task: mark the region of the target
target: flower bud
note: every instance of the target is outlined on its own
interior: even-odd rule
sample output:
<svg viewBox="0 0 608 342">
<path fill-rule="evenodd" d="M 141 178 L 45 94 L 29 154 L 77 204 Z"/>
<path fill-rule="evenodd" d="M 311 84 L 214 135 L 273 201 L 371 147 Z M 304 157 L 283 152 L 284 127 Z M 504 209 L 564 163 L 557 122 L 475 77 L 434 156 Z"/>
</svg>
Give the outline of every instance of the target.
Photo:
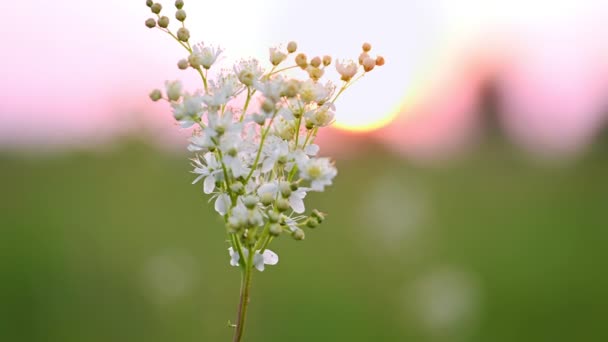
<svg viewBox="0 0 608 342">
<path fill-rule="evenodd" d="M 158 14 L 160 13 L 162 9 L 162 5 L 159 3 L 155 3 L 150 7 L 152 12 L 153 13 Z"/>
<path fill-rule="evenodd" d="M 292 234 L 293 238 L 296 240 L 300 241 L 305 239 L 305 235 L 304 231 L 300 229 L 296 229 Z"/>
<path fill-rule="evenodd" d="M 182 9 L 184 5 L 184 1 L 182 0 L 176 0 L 175 3 L 175 7 L 178 9 Z"/>
<path fill-rule="evenodd" d="M 319 222 L 317 218 L 313 217 L 309 217 L 306 222 L 307 227 L 312 228 L 316 228 L 319 224 Z"/>
<path fill-rule="evenodd" d="M 324 72 L 323 70 L 317 67 L 312 67 L 308 68 L 309 77 L 313 80 L 316 81 L 318 80 L 323 76 Z"/>
<path fill-rule="evenodd" d="M 158 89 L 154 89 L 149 95 L 151 100 L 156 102 L 157 101 L 161 99 L 162 97 L 161 91 Z"/>
<path fill-rule="evenodd" d="M 367 58 L 369 58 L 369 56 L 366 52 L 362 52 L 359 56 L 358 59 L 358 63 L 361 65 L 363 65 L 363 61 Z"/>
<path fill-rule="evenodd" d="M 291 195 L 292 194 L 291 185 L 290 183 L 283 181 L 284 182 L 280 182 L 279 187 L 281 194 L 283 197 L 284 198 L 289 198 Z"/>
<path fill-rule="evenodd" d="M 307 119 L 306 118 L 305 125 L 306 129 L 309 130 L 313 129 L 315 127 L 313 122 Z"/>
<path fill-rule="evenodd" d="M 316 209 L 315 208 L 312 212 L 311 217 L 313 217 L 317 219 L 319 223 L 321 223 L 323 222 L 325 218 L 325 214 L 322 213 Z"/>
<path fill-rule="evenodd" d="M 243 203 L 248 209 L 252 209 L 258 204 L 259 200 L 259 199 L 257 196 L 253 195 L 248 195 L 243 198 Z"/>
<path fill-rule="evenodd" d="M 379 66 L 383 66 L 385 63 L 385 61 L 384 57 L 380 56 L 377 56 L 376 61 L 376 65 Z"/>
<path fill-rule="evenodd" d="M 261 194 L 260 199 L 261 203 L 265 206 L 271 205 L 273 202 L 275 198 L 275 196 L 271 193 L 268 192 L 266 193 Z M 270 214 L 269 215 L 270 217 Z M 278 221 L 278 218 L 277 219 Z"/>
<path fill-rule="evenodd" d="M 158 26 L 162 28 L 167 28 L 169 24 L 169 18 L 165 16 L 162 16 L 162 17 L 158 19 Z"/>
<path fill-rule="evenodd" d="M 262 225 L 263 223 L 263 217 L 257 213 L 257 215 L 250 215 L 250 217 L 248 219 L 248 225 L 252 227 L 256 227 Z"/>
<path fill-rule="evenodd" d="M 243 184 L 241 182 L 237 181 L 233 183 L 232 183 L 230 187 L 230 190 L 234 193 L 241 195 L 245 193 L 245 189 Z"/>
<path fill-rule="evenodd" d="M 150 18 L 145 21 L 145 25 L 149 28 L 154 28 L 156 25 L 156 21 L 152 18 Z"/>
<path fill-rule="evenodd" d="M 321 65 L 321 61 L 322 62 L 320 57 L 317 56 L 312 59 L 311 58 L 310 65 L 311 65 L 316 68 L 317 68 Z"/>
<path fill-rule="evenodd" d="M 259 125 L 262 126 L 264 125 L 266 118 L 265 116 L 261 114 L 256 113 L 252 115 L 253 121 Z"/>
<path fill-rule="evenodd" d="M 232 233 L 236 233 L 237 232 L 244 227 L 240 221 L 234 217 L 230 217 L 228 220 L 227 227 L 228 232 Z"/>
<path fill-rule="evenodd" d="M 290 189 L 293 191 L 297 191 L 299 187 L 297 183 L 296 182 L 292 182 L 290 185 Z"/>
<path fill-rule="evenodd" d="M 267 99 L 262 104 L 262 110 L 267 113 L 271 113 L 274 112 L 275 108 L 275 104 L 271 101 Z"/>
<path fill-rule="evenodd" d="M 376 65 L 376 60 L 369 57 L 368 57 L 364 59 L 363 64 L 362 63 L 365 72 L 368 72 L 372 70 Z"/>
<path fill-rule="evenodd" d="M 362 45 L 362 50 L 365 52 L 369 52 L 371 49 L 371 44 L 370 44 L 366 42 Z"/>
<path fill-rule="evenodd" d="M 180 99 L 181 95 L 181 84 L 178 80 L 173 82 L 168 82 L 167 85 L 167 96 L 170 101 L 177 101 Z"/>
<path fill-rule="evenodd" d="M 300 90 L 300 86 L 301 86 L 299 81 L 295 79 L 290 79 L 292 80 L 287 81 L 287 83 L 284 90 L 282 95 L 288 98 L 292 98 L 296 96 Z"/>
<path fill-rule="evenodd" d="M 282 227 L 278 224 L 276 223 L 269 225 L 269 233 L 273 236 L 279 236 L 282 231 Z"/>
<path fill-rule="evenodd" d="M 183 42 L 187 42 L 189 40 L 190 36 L 189 30 L 183 27 L 182 27 L 178 29 L 177 34 L 178 39 Z"/>
<path fill-rule="evenodd" d="M 146 0 L 146 5 L 147 7 L 151 7 L 153 5 L 153 1 L 151 0 Z"/>
<path fill-rule="evenodd" d="M 182 60 L 178 61 L 177 65 L 180 70 L 184 70 L 188 68 L 189 67 L 189 63 L 188 60 L 184 59 L 180 59 Z"/>
<path fill-rule="evenodd" d="M 290 204 L 288 200 L 284 198 L 279 198 L 276 203 L 277 209 L 281 212 L 287 211 L 290 207 Z"/>
<path fill-rule="evenodd" d="M 322 61 L 324 66 L 328 66 L 330 65 L 332 61 L 332 57 L 328 55 L 326 55 L 324 56 Z"/>
<path fill-rule="evenodd" d="M 255 78 L 255 75 L 251 72 L 247 70 L 242 70 L 237 76 L 240 82 L 247 86 L 252 86 Z"/>
<path fill-rule="evenodd" d="M 268 212 L 268 216 L 269 220 L 271 223 L 275 223 L 279 222 L 280 218 L 281 218 L 279 214 L 273 211 L 269 211 L 271 212 Z"/>
<path fill-rule="evenodd" d="M 186 16 L 186 11 L 182 9 L 180 9 L 176 12 L 175 16 L 178 21 L 182 22 L 186 19 L 187 15 Z"/>
<path fill-rule="evenodd" d="M 188 57 L 188 61 L 190 65 L 191 66 L 195 69 L 199 69 L 201 67 L 200 60 L 196 55 L 192 54 Z"/>
<path fill-rule="evenodd" d="M 304 69 L 308 66 L 307 61 L 307 56 L 303 53 L 301 53 L 296 56 L 295 60 L 296 66 L 297 64 L 300 68 Z"/>
<path fill-rule="evenodd" d="M 294 53 L 297 49 L 297 43 L 293 41 L 290 41 L 287 46 L 287 49 L 288 53 Z"/>
</svg>

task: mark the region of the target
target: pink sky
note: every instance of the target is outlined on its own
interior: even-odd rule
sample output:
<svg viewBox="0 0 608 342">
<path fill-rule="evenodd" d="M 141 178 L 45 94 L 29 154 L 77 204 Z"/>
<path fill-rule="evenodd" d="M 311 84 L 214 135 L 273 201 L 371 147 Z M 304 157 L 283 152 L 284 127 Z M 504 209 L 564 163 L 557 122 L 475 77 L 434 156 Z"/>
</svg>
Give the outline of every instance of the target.
<svg viewBox="0 0 608 342">
<path fill-rule="evenodd" d="M 317 31 L 347 30 L 344 45 L 355 35 L 370 40 L 386 56 L 389 64 L 354 89 L 351 98 L 345 98 L 343 110 L 371 112 L 380 107 L 383 113 L 401 105 L 397 119 L 387 127 L 364 137 L 381 141 L 408 155 L 422 157 L 450 153 L 474 140 L 477 123 L 475 109 L 479 87 L 489 75 L 497 75 L 503 98 L 506 128 L 521 146 L 567 152 L 584 146 L 595 134 L 607 109 L 608 79 L 608 6 L 602 1 L 553 1 L 548 9 L 542 6 L 526 7 L 525 2 L 487 1 L 481 6 L 475 1 L 454 2 L 435 0 L 424 3 L 409 1 L 398 3 L 382 0 L 370 11 L 365 25 L 350 19 L 359 13 L 355 3 L 353 9 L 341 8 L 341 16 L 327 19 L 326 24 L 300 28 L 286 25 L 299 14 L 288 4 L 272 0 L 251 2 L 223 1 L 218 10 L 226 11 L 235 6 L 249 6 L 245 12 L 261 16 L 252 29 L 258 41 L 244 40 L 238 22 L 220 28 L 221 22 L 202 21 L 194 26 L 213 42 L 216 38 L 228 50 L 241 54 L 256 48 L 265 54 L 267 45 L 285 41 L 290 36 L 310 46 L 316 42 L 323 49 L 336 48 L 340 53 L 349 50 L 336 42 L 341 34 L 324 36 Z M 165 79 L 189 78 L 175 68 L 175 61 L 183 56 L 179 47 L 161 34 L 144 28 L 143 22 L 149 15 L 143 1 L 131 2 L 112 0 L 101 3 L 58 0 L 51 2 L 27 0 L 3 2 L 0 6 L 1 13 L 19 13 L 5 17 L 0 33 L 4 48 L 0 54 L 0 146 L 23 145 L 42 149 L 49 145 L 68 145 L 89 146 L 125 133 L 144 129 L 155 134 L 163 141 L 172 141 L 175 136 L 167 108 L 147 101 L 148 90 L 163 85 Z M 359 101 L 363 96 L 376 99 L 380 105 Z M 190 18 L 205 14 L 195 11 L 189 13 Z M 282 27 L 280 31 L 272 30 L 273 23 Z M 162 4 L 171 9 L 170 1 Z"/>
</svg>

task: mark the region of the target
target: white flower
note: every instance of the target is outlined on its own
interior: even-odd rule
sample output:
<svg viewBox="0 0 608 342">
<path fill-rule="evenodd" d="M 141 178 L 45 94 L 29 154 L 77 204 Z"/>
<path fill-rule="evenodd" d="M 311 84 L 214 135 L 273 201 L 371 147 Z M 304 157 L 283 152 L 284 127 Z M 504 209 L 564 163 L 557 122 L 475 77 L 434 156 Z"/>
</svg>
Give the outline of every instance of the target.
<svg viewBox="0 0 608 342">
<path fill-rule="evenodd" d="M 259 83 L 259 79 L 262 75 L 263 71 L 259 65 L 259 62 L 255 59 L 248 60 L 242 60 L 239 64 L 234 66 L 234 71 L 238 78 L 240 82 L 247 86 L 253 86 Z"/>
<path fill-rule="evenodd" d="M 189 139 L 190 143 L 187 148 L 190 152 L 203 151 L 209 150 L 210 148 L 214 146 L 214 144 L 212 140 L 210 135 L 203 132 L 202 134 L 193 136 Z"/>
<path fill-rule="evenodd" d="M 216 61 L 219 56 L 223 50 L 218 47 L 217 48 L 212 46 L 205 46 L 202 42 L 193 46 L 193 50 L 191 58 L 194 63 L 199 65 L 208 70 Z"/>
<path fill-rule="evenodd" d="M 305 103 L 310 102 L 325 102 L 330 95 L 330 90 L 325 86 L 321 84 L 310 79 L 306 81 L 301 83 L 300 90 L 300 97 Z"/>
<path fill-rule="evenodd" d="M 217 161 L 215 155 L 209 152 L 204 155 L 205 164 L 202 163 L 199 158 L 192 160 L 195 164 L 195 168 L 193 173 L 200 175 L 191 183 L 194 184 L 203 178 L 204 189 L 204 193 L 208 194 L 212 193 L 215 188 L 216 176 L 222 172 L 221 164 Z"/>
<path fill-rule="evenodd" d="M 296 123 L 292 120 L 288 120 L 282 117 L 276 117 L 273 123 L 273 129 L 271 132 L 275 135 L 285 140 L 290 140 L 294 135 L 296 128 Z"/>
<path fill-rule="evenodd" d="M 182 85 L 180 81 L 165 81 L 167 96 L 170 101 L 178 101 L 181 96 Z"/>
<path fill-rule="evenodd" d="M 183 128 L 187 128 L 195 124 L 197 119 L 198 121 L 203 111 L 202 104 L 202 97 L 195 95 L 184 94 L 182 103 L 172 103 L 173 113 L 174 117 L 180 124 Z"/>
<path fill-rule="evenodd" d="M 276 66 L 285 60 L 287 56 L 287 54 L 283 52 L 278 48 L 274 47 L 270 48 L 269 49 L 269 59 L 270 63 L 274 66 Z"/>
<path fill-rule="evenodd" d="M 333 184 L 332 183 L 333 178 L 337 175 L 337 171 L 328 158 L 313 158 L 299 163 L 300 175 L 303 179 L 311 181 L 311 187 L 313 191 L 323 191 L 325 186 Z"/>
<path fill-rule="evenodd" d="M 266 265 L 276 265 L 279 260 L 278 255 L 272 251 L 267 248 L 261 255 L 258 250 L 253 257 L 253 264 L 256 269 L 260 271 L 264 271 Z M 234 251 L 232 247 L 228 248 L 230 259 L 230 266 L 239 266 L 240 257 L 238 252 Z M 249 252 L 247 248 L 242 248 L 243 258 L 248 258 Z"/>
<path fill-rule="evenodd" d="M 337 60 L 336 63 L 336 69 L 341 76 L 341 80 L 348 82 L 356 74 L 358 70 L 358 66 L 357 63 L 352 60 L 345 61 L 341 61 Z"/>
<path fill-rule="evenodd" d="M 221 74 L 218 78 L 217 82 L 209 81 L 210 86 L 208 92 L 203 98 L 203 102 L 208 106 L 211 111 L 218 111 L 222 106 L 227 104 L 231 99 L 239 94 L 244 88 L 235 75 L 231 74 Z"/>
<path fill-rule="evenodd" d="M 272 140 L 267 142 L 267 150 L 268 154 L 267 158 L 265 158 L 261 168 L 261 172 L 264 173 L 270 172 L 278 161 L 283 164 L 287 164 L 289 153 L 289 143 L 286 141 L 275 137 Z"/>
<path fill-rule="evenodd" d="M 215 203 L 214 208 L 220 215 L 225 216 L 228 211 L 231 205 L 231 200 L 229 195 L 225 193 L 220 193 L 219 195 L 218 193 Z"/>
<path fill-rule="evenodd" d="M 275 76 L 268 80 L 254 84 L 254 87 L 264 95 L 268 99 L 276 103 L 280 101 L 282 93 L 285 87 L 285 81 L 284 77 L 280 76 Z"/>
<path fill-rule="evenodd" d="M 307 121 L 315 126 L 320 127 L 324 127 L 329 125 L 334 122 L 335 112 L 334 113 L 335 108 L 334 105 L 330 103 L 326 103 L 326 104 L 304 114 Z"/>
</svg>

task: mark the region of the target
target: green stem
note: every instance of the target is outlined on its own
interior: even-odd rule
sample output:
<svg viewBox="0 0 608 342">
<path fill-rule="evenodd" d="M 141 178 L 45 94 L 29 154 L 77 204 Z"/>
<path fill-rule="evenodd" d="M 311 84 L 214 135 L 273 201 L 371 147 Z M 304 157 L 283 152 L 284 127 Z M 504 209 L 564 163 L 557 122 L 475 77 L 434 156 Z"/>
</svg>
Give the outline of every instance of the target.
<svg viewBox="0 0 608 342">
<path fill-rule="evenodd" d="M 243 336 L 248 305 L 250 301 L 250 295 L 253 265 L 253 257 L 255 253 L 252 251 L 250 251 L 247 264 L 242 273 L 241 283 L 240 298 L 237 315 L 237 320 L 233 340 L 233 342 L 240 342 Z"/>
<path fill-rule="evenodd" d="M 247 87 L 247 96 L 246 101 L 244 105 L 244 107 L 240 117 L 239 122 L 242 122 L 244 118 L 250 102 L 252 95 L 252 93 L 251 88 Z"/>
</svg>

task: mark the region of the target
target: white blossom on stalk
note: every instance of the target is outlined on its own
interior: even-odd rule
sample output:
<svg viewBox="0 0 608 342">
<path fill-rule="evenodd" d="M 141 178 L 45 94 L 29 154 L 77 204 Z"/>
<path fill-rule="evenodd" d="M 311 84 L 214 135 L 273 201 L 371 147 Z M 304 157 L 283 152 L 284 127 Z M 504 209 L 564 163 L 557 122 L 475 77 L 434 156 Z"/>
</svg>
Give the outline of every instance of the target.
<svg viewBox="0 0 608 342">
<path fill-rule="evenodd" d="M 266 72 L 257 59 L 242 60 L 231 67 L 210 71 L 210 67 L 219 65 L 222 49 L 202 43 L 191 45 L 189 31 L 185 25 L 186 15 L 182 1 L 176 1 L 176 19 L 182 23 L 176 33 L 170 30 L 168 17 L 150 18 L 145 22 L 148 28 L 158 27 L 173 36 L 189 54 L 178 62 L 178 68 L 182 70 L 193 68 L 201 79 L 201 89 L 185 93 L 181 81 L 166 81 L 165 97 L 159 88 L 149 94 L 153 101 L 165 100 L 169 102 L 174 119 L 184 128 L 194 126 L 187 149 L 198 154 L 192 160 L 194 179 L 193 184 L 202 184 L 203 193 L 208 194 L 216 212 L 222 216 L 229 236 L 231 265 L 264 270 L 265 265 L 275 265 L 279 257 L 265 247 L 276 237 L 289 235 L 296 240 L 304 240 L 304 229 L 317 227 L 326 216 L 315 208 L 307 215 L 305 201 L 308 191 L 322 191 L 332 183 L 338 172 L 329 159 L 317 157 L 320 147 L 314 143 L 319 128 L 332 124 L 335 118 L 334 95 L 336 88 L 332 81 L 322 82 L 326 69 L 334 59 L 330 56 L 308 58 L 305 53 L 300 53 L 296 42 L 287 43 L 286 49 L 275 47 L 269 48 L 270 71 Z M 354 60 L 336 60 L 335 67 L 344 83 L 340 93 L 352 83 L 361 68 Z M 370 57 L 371 44 L 362 45 L 363 67 L 362 74 L 375 70 L 386 62 L 382 57 Z M 148 5 L 154 14 L 160 14 L 162 6 L 149 0 Z M 304 78 L 291 77 L 291 70 L 297 68 Z M 289 57 L 293 57 L 293 63 L 285 62 Z M 279 67 L 284 61 L 288 66 Z"/>
<path fill-rule="evenodd" d="M 202 43 L 195 44 L 192 49 L 193 50 L 191 58 L 192 62 L 196 63 L 206 69 L 210 69 L 210 68 L 216 61 L 219 56 L 223 50 L 218 47 L 206 46 Z"/>
<path fill-rule="evenodd" d="M 271 47 L 270 49 L 269 47 L 269 59 L 270 63 L 274 66 L 276 66 L 282 62 L 287 58 L 287 54 L 281 51 L 280 49 L 275 47 Z"/>
<path fill-rule="evenodd" d="M 213 153 L 208 152 L 204 155 L 203 160 L 205 161 L 204 165 L 199 158 L 193 159 L 194 164 L 195 168 L 193 173 L 200 175 L 191 183 L 194 184 L 203 179 L 204 189 L 204 193 L 209 194 L 215 190 L 216 176 L 217 175 L 221 174 L 222 170 L 221 163 L 219 163 Z"/>
<path fill-rule="evenodd" d="M 238 64 L 234 66 L 234 71 L 240 82 L 247 86 L 253 86 L 257 84 L 259 80 L 263 73 L 263 71 L 256 59 L 251 59 L 249 60 L 243 60 Z"/>
<path fill-rule="evenodd" d="M 337 171 L 328 158 L 313 158 L 301 163 L 298 166 L 300 170 L 300 175 L 302 178 L 311 182 L 311 189 L 314 191 L 323 191 L 326 186 L 331 185 L 333 178 L 337 175 Z"/>
<path fill-rule="evenodd" d="M 307 121 L 314 126 L 319 127 L 324 127 L 329 125 L 334 122 L 335 114 L 335 106 L 331 103 L 327 103 L 323 105 L 304 114 Z"/>
<path fill-rule="evenodd" d="M 203 113 L 202 102 L 202 97 L 195 95 L 184 94 L 183 99 L 181 103 L 172 103 L 173 113 L 174 117 L 180 124 L 183 128 L 187 128 L 192 126 L 198 121 L 200 121 L 200 117 Z"/>
<path fill-rule="evenodd" d="M 344 61 L 338 61 L 340 60 L 336 61 L 336 69 L 341 76 L 342 80 L 347 82 L 351 80 L 357 72 L 359 68 L 357 63 L 356 62 L 352 60 Z"/>
<path fill-rule="evenodd" d="M 267 249 L 262 253 L 260 255 L 259 251 L 256 251 L 253 257 L 253 264 L 255 268 L 261 272 L 265 270 L 265 265 L 276 265 L 279 260 L 278 255 L 274 252 L 268 249 Z M 234 251 L 235 250 L 232 247 L 228 248 L 230 258 L 230 266 L 239 266 L 240 256 L 238 252 Z M 249 250 L 246 248 L 242 248 L 243 258 L 248 258 L 249 254 Z"/>
</svg>

